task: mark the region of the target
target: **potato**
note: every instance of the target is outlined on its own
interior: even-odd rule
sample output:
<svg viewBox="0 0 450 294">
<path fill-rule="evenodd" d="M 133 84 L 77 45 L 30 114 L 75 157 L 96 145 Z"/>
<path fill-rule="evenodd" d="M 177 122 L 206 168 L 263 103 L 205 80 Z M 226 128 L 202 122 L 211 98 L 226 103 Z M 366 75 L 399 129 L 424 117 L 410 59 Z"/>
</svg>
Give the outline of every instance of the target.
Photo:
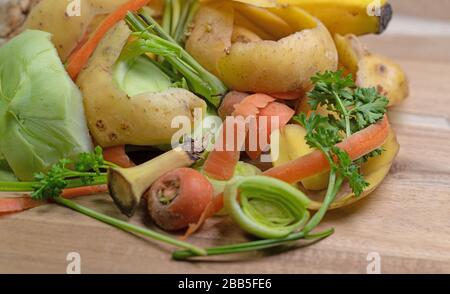
<svg viewBox="0 0 450 294">
<path fill-rule="evenodd" d="M 80 16 L 69 16 L 66 12 L 68 5 L 73 1 L 55 0 L 43 0 L 33 8 L 24 26 L 25 29 L 37 29 L 51 33 L 53 36 L 52 40 L 55 45 L 62 60 L 65 61 L 70 54 L 76 47 L 83 38 L 91 22 L 96 15 L 106 14 L 112 11 L 129 0 L 80 0 Z"/>
<path fill-rule="evenodd" d="M 370 158 L 366 163 L 362 164 L 361 169 L 362 174 L 367 175 L 371 174 L 385 166 L 391 163 L 395 159 L 399 152 L 400 148 L 396 135 L 393 129 L 391 128 L 387 139 L 385 143 L 381 148 L 384 150 L 381 155 L 374 157 Z"/>
<path fill-rule="evenodd" d="M 233 24 L 234 22 L 233 16 L 234 10 L 232 3 L 224 2 L 220 2 L 216 3 L 212 2 L 211 4 L 203 5 L 199 10 L 194 20 L 194 26 L 190 36 L 186 43 L 186 50 L 210 72 L 221 78 L 217 67 L 219 59 L 226 54 L 225 51 L 231 47 L 231 41 L 234 28 Z"/>
<path fill-rule="evenodd" d="M 409 94 L 409 84 L 405 73 L 398 65 L 386 57 L 370 53 L 361 43 L 357 37 L 353 35 L 342 36 L 337 34 L 334 37 L 339 56 L 339 63 L 356 78 L 356 84 L 360 87 L 376 87 L 379 93 L 385 96 L 389 99 L 389 106 L 399 105 Z"/>
<path fill-rule="evenodd" d="M 147 145 L 170 144 L 172 135 L 178 130 L 171 127 L 172 119 L 176 116 L 185 116 L 193 120 L 193 110 L 200 107 L 205 114 L 207 104 L 189 91 L 182 89 L 171 89 L 156 93 L 145 93 L 130 97 L 113 83 L 113 68 L 131 33 L 125 22 L 121 22 L 112 29 L 108 33 L 97 48 L 87 66 L 79 75 L 77 83 L 83 93 L 85 110 L 89 128 L 96 142 L 105 147 L 125 144 L 140 145 Z"/>
<path fill-rule="evenodd" d="M 307 27 L 303 30 L 299 31 L 277 41 L 265 40 L 250 42 L 241 42 L 231 43 L 233 30 L 235 7 L 232 2 L 226 2 L 209 3 L 202 6 L 195 19 L 192 33 L 186 44 L 187 50 L 205 67 L 224 81 L 231 89 L 246 92 L 280 93 L 307 89 L 310 85 L 310 77 L 319 71 L 332 70 L 337 69 L 337 52 L 332 38 L 325 27 L 318 20 L 313 18 L 297 7 L 285 7 L 267 11 L 273 15 L 283 15 L 290 16 L 285 18 L 294 32 L 298 27 Z"/>
<path fill-rule="evenodd" d="M 232 44 L 233 43 L 238 43 L 236 42 L 246 43 L 260 41 L 262 40 L 259 36 L 250 30 L 246 28 L 241 26 L 235 25 L 231 39 Z"/>
<path fill-rule="evenodd" d="M 356 84 L 361 87 L 376 87 L 379 93 L 385 96 L 389 99 L 389 106 L 394 106 L 399 104 L 409 96 L 409 84 L 406 75 L 398 65 L 386 57 L 368 53 L 358 64 L 358 68 Z"/>
</svg>

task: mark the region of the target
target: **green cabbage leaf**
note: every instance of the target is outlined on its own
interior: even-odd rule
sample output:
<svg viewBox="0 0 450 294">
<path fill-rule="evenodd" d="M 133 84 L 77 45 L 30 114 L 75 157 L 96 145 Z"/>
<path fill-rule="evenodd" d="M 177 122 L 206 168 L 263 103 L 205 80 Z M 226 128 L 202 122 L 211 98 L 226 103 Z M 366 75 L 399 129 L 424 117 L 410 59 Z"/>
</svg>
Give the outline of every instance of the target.
<svg viewBox="0 0 450 294">
<path fill-rule="evenodd" d="M 44 170 L 62 158 L 72 158 L 83 152 L 88 152 L 92 150 L 92 144 L 87 127 L 83 106 L 81 93 L 66 72 L 51 41 L 51 35 L 43 31 L 27 30 L 0 48 L 0 152 L 16 176 L 20 180 L 32 180 L 34 173 Z"/>
<path fill-rule="evenodd" d="M 2 156 L 0 153 L 0 182 L 16 182 L 17 180 L 17 179 L 12 171 L 9 166 L 6 160 L 2 158 Z"/>
</svg>

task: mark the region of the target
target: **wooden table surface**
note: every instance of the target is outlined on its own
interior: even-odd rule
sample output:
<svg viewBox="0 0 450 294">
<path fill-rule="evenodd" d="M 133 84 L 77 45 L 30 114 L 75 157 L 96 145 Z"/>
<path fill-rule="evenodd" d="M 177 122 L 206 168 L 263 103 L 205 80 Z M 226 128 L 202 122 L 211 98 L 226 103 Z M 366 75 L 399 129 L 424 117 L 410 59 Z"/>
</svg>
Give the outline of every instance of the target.
<svg viewBox="0 0 450 294">
<path fill-rule="evenodd" d="M 408 74 L 411 86 L 411 95 L 405 103 L 391 111 L 390 117 L 402 148 L 390 173 L 378 190 L 365 199 L 349 207 L 328 213 L 322 227 L 335 227 L 336 233 L 329 238 L 311 246 L 295 248 L 287 252 L 254 253 L 216 258 L 207 261 L 177 262 L 170 259 L 171 248 L 123 232 L 56 205 L 47 205 L 25 212 L 0 218 L 0 273 L 65 273 L 67 265 L 66 257 L 69 252 L 78 252 L 81 256 L 81 273 L 366 273 L 368 253 L 375 252 L 381 256 L 381 272 L 386 273 L 450 273 L 450 68 L 450 35 L 427 35 L 402 31 L 403 21 L 392 23 L 391 33 L 382 36 L 364 37 L 365 41 L 373 51 L 395 58 L 404 68 Z M 243 241 L 247 238 L 225 217 L 209 223 L 191 240 L 201 245 L 214 245 Z M 88 206 L 115 216 L 121 217 L 106 194 L 77 201 Z M 142 212 L 131 220 L 136 223 L 150 223 Z"/>
</svg>

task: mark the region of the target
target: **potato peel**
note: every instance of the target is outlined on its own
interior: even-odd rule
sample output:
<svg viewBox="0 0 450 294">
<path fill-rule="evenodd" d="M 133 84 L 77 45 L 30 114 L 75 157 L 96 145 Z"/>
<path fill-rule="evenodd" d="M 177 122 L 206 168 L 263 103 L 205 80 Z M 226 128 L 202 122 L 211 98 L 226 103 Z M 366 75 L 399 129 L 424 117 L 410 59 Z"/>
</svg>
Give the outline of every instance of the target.
<svg viewBox="0 0 450 294">
<path fill-rule="evenodd" d="M 295 13 L 310 26 L 312 18 L 315 22 L 315 27 L 305 29 L 275 41 L 266 40 L 244 43 L 240 42 L 231 44 L 231 39 L 233 32 L 233 28 L 235 8 L 232 2 L 212 2 L 202 6 L 195 20 L 195 24 L 191 35 L 186 44 L 187 51 L 205 67 L 220 78 L 232 89 L 245 92 L 281 93 L 307 89 L 310 85 L 310 77 L 317 72 L 322 72 L 326 70 L 337 70 L 337 51 L 332 38 L 325 26 L 297 7 L 286 7 L 282 8 L 291 13 Z"/>
</svg>

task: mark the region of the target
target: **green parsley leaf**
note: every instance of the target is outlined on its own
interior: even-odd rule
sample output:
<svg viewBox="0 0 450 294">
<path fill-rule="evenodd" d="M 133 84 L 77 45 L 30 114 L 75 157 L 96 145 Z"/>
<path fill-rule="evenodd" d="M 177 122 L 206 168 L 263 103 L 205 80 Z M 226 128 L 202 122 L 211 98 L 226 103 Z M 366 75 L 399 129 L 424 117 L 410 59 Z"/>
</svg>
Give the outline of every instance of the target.
<svg viewBox="0 0 450 294">
<path fill-rule="evenodd" d="M 52 166 L 50 170 L 46 173 L 38 173 L 34 175 L 36 183 L 33 189 L 35 189 L 31 195 L 32 198 L 36 200 L 44 200 L 52 198 L 59 196 L 64 188 L 66 188 L 68 183 L 64 176 L 66 172 L 66 166 L 72 162 L 66 159 L 62 159 L 56 164 Z"/>
<path fill-rule="evenodd" d="M 365 128 L 383 118 L 389 101 L 387 98 L 379 94 L 375 88 L 358 88 L 353 81 L 351 75 L 344 76 L 342 71 L 333 72 L 327 71 L 324 73 L 319 73 L 310 79 L 314 84 L 314 89 L 308 94 L 309 100 L 308 102 L 313 110 L 317 110 L 318 106 L 323 106 L 336 115 L 329 117 L 330 123 L 342 130 L 349 136 L 354 133 Z"/>
</svg>

